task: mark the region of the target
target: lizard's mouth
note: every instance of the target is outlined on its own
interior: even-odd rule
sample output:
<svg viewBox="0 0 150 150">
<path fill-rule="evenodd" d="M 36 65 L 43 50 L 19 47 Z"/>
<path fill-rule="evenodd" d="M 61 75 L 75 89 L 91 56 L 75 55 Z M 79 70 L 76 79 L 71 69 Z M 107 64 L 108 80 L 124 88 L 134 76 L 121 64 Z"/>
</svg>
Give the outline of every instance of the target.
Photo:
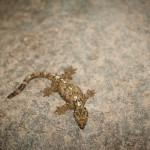
<svg viewBox="0 0 150 150">
<path fill-rule="evenodd" d="M 84 128 L 86 124 L 87 120 L 83 119 L 82 119 L 80 120 L 79 120 L 78 124 L 81 129 L 85 129 Z"/>
</svg>

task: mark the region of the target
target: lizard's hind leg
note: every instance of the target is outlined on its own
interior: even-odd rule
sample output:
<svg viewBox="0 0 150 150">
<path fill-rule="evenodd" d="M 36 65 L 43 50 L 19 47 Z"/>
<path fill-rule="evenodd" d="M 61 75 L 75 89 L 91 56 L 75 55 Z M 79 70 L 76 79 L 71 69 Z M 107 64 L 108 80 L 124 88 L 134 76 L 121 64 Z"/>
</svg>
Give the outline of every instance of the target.
<svg viewBox="0 0 150 150">
<path fill-rule="evenodd" d="M 76 69 L 75 69 L 71 66 L 67 68 L 63 68 L 63 69 L 65 73 L 65 75 L 68 79 L 72 79 L 72 75 L 75 74 Z"/>
<path fill-rule="evenodd" d="M 52 88 L 47 86 L 45 87 L 47 88 L 43 88 L 45 89 L 39 92 L 43 93 L 44 98 L 45 96 L 49 96 L 52 95 L 53 91 L 52 93 Z"/>
<path fill-rule="evenodd" d="M 56 85 L 53 81 L 51 85 L 52 86 L 46 86 L 46 87 L 43 91 L 39 91 L 45 95 L 42 96 L 46 97 L 44 96 L 49 96 L 53 94 L 53 92 L 57 92 L 58 90 L 58 88 L 57 83 Z"/>
</svg>

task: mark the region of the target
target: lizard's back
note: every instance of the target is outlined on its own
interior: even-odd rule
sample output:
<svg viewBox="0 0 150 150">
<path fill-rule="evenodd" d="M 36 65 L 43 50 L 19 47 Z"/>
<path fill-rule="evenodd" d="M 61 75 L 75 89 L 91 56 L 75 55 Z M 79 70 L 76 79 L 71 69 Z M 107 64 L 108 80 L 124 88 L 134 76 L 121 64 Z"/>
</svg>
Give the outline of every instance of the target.
<svg viewBox="0 0 150 150">
<path fill-rule="evenodd" d="M 80 88 L 71 81 L 67 79 L 60 79 L 60 81 L 59 85 L 58 90 L 60 94 L 65 100 L 68 104 L 69 103 L 73 104 L 73 100 L 74 101 L 78 100 L 76 99 L 81 100 L 83 97 L 83 93 Z"/>
</svg>

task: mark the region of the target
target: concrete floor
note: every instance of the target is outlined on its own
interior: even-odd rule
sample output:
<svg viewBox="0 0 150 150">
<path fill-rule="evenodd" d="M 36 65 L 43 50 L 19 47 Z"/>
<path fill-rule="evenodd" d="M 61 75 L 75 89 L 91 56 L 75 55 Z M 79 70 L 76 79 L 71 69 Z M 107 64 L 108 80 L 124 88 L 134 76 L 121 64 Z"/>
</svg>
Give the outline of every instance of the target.
<svg viewBox="0 0 150 150">
<path fill-rule="evenodd" d="M 35 0 L 1 0 L 0 3 L 0 149 L 5 150 L 79 150 L 150 150 L 150 1 L 146 0 L 106 0 L 53 0 L 49 1 Z M 12 99 L 6 98 L 22 81 L 29 74 L 36 71 L 46 71 L 54 73 L 62 73 L 61 67 L 66 67 L 71 65 L 77 69 L 76 73 L 73 77 L 73 80 L 85 93 L 87 89 L 95 89 L 96 93 L 94 97 L 88 100 L 86 104 L 89 114 L 89 118 L 86 126 L 84 130 L 79 129 L 74 119 L 72 110 L 66 112 L 66 114 L 60 116 L 54 112 L 57 106 L 62 106 L 64 102 L 57 92 L 49 97 L 43 97 L 40 91 L 51 82 L 44 79 L 36 79 L 29 83 L 26 89 L 20 94 Z"/>
</svg>

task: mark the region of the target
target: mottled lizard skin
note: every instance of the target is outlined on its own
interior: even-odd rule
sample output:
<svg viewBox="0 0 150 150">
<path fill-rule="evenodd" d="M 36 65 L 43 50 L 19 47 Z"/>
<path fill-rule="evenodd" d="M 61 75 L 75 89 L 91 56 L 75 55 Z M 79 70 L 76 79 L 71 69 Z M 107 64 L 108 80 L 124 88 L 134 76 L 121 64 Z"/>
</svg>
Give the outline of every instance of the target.
<svg viewBox="0 0 150 150">
<path fill-rule="evenodd" d="M 87 122 L 88 116 L 88 112 L 84 105 L 85 105 L 86 100 L 94 96 L 95 92 L 94 90 L 87 90 L 87 91 L 84 95 L 83 93 L 79 87 L 71 81 L 72 77 L 72 76 L 75 72 L 76 69 L 73 69 L 71 65 L 70 67 L 66 68 L 63 68 L 64 72 L 64 74 L 59 75 L 55 74 L 55 75 L 50 73 L 44 72 L 39 72 L 33 73 L 23 80 L 23 82 L 14 92 L 7 96 L 9 97 L 6 98 L 11 98 L 19 94 L 26 86 L 32 79 L 37 78 L 46 78 L 52 81 L 51 85 L 50 87 L 46 87 L 43 91 L 41 91 L 44 95 L 45 96 L 49 96 L 54 92 L 59 92 L 59 93 L 63 98 L 66 102 L 67 103 L 62 106 L 57 107 L 56 111 L 60 116 L 60 114 L 64 114 L 68 109 L 73 109 L 74 111 L 74 117 L 78 125 L 83 130 Z"/>
</svg>

